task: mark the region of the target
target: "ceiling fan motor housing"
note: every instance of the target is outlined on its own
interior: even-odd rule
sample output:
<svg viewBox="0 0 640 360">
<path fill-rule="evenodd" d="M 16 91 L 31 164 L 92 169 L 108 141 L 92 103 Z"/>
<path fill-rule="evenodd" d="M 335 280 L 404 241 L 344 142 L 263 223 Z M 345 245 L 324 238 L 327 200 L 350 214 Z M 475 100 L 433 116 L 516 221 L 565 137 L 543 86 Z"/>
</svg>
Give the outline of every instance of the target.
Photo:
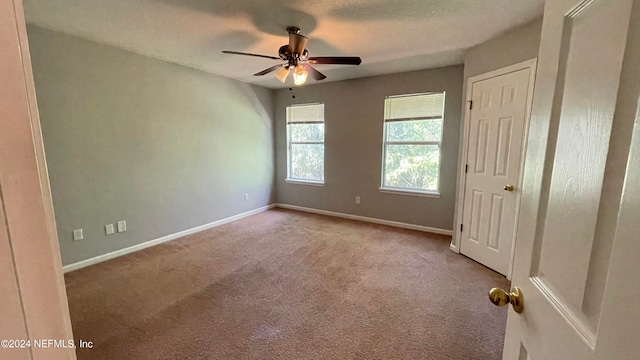
<svg viewBox="0 0 640 360">
<path fill-rule="evenodd" d="M 290 52 L 288 43 L 279 48 L 278 54 L 281 59 L 289 62 L 290 65 L 297 65 L 298 60 L 299 61 L 305 61 L 308 59 L 309 53 L 307 49 L 304 50 L 302 54 L 295 54 Z M 291 63 L 296 63 L 294 64 Z"/>
</svg>

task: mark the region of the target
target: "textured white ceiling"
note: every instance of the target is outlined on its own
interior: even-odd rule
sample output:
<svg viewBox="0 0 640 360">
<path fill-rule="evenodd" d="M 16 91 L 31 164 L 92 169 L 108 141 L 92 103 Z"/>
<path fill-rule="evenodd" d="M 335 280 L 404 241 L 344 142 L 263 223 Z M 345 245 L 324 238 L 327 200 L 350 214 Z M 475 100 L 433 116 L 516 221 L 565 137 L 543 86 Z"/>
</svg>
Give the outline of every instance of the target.
<svg viewBox="0 0 640 360">
<path fill-rule="evenodd" d="M 462 63 L 464 50 L 494 37 L 513 27 L 529 21 L 542 15 L 544 0 L 305 0 L 24 0 L 27 21 L 36 25 L 232 78 L 272 88 L 285 87 L 271 75 L 255 78 L 251 74 L 276 64 L 275 60 L 221 54 L 221 50 L 243 51 L 277 56 L 277 49 L 288 42 L 285 28 L 290 25 L 297 26 L 310 38 L 307 48 L 312 56 L 359 56 L 364 60 L 361 66 L 316 65 L 328 78 L 324 82 L 450 65 Z"/>
</svg>

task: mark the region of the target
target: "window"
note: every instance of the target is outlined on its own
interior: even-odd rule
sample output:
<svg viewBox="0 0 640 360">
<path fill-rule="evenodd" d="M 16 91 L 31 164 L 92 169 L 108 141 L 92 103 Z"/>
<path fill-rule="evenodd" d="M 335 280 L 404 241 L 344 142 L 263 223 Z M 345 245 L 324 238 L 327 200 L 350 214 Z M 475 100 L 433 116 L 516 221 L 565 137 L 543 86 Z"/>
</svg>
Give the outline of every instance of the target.
<svg viewBox="0 0 640 360">
<path fill-rule="evenodd" d="M 425 93 L 420 94 L 393 96 L 387 97 L 385 101 L 385 107 L 382 184 L 381 190 L 389 190 L 418 192 L 430 194 L 438 194 L 439 188 L 439 176 L 445 93 Z"/>
<path fill-rule="evenodd" d="M 324 183 L 324 104 L 308 104 L 303 105 L 288 106 L 286 111 L 287 121 L 288 165 L 288 180 L 316 183 Z"/>
</svg>

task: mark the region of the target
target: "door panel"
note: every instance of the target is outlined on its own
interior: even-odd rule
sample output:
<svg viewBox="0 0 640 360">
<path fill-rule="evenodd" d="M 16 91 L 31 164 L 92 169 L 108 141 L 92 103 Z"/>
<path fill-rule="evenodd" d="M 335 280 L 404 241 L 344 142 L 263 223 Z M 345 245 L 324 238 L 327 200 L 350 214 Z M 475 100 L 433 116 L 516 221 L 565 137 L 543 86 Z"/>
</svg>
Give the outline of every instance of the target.
<svg viewBox="0 0 640 360">
<path fill-rule="evenodd" d="M 509 166 L 509 162 L 511 150 L 511 140 L 512 132 L 513 116 L 499 119 L 498 140 L 495 164 L 496 164 L 494 176 L 498 176 L 507 177 L 507 170 Z"/>
<path fill-rule="evenodd" d="M 480 237 L 480 228 L 482 221 L 481 214 L 482 216 L 481 210 L 483 207 L 483 202 L 484 192 L 474 189 L 473 192 L 471 210 L 472 208 L 471 219 L 471 229 L 469 239 L 475 243 L 479 243 Z"/>
<path fill-rule="evenodd" d="M 539 277 L 576 310 L 581 312 L 597 222 L 604 175 L 625 45 L 631 1 L 626 1 L 626 6 L 620 6 L 621 1 L 606 1 L 598 0 L 568 16 L 564 30 L 567 34 L 561 47 L 568 47 L 559 62 L 565 64 L 564 84 L 559 112 L 558 132 L 549 189 L 545 192 L 549 195 L 541 209 L 540 216 L 546 220 L 539 230 L 540 253 L 533 265 L 535 269 L 531 275 Z M 593 51 L 593 44 L 606 44 L 606 51 Z M 566 259 L 571 259 L 572 266 L 567 266 Z M 553 239 L 568 239 L 559 243 Z M 608 31 L 602 31 L 604 25 Z"/>
<path fill-rule="evenodd" d="M 616 262 L 616 252 L 621 258 L 640 253 L 636 232 L 633 240 L 627 232 L 640 219 L 640 202 L 632 200 L 640 187 L 631 167 L 638 153 L 629 149 L 630 142 L 639 143 L 637 130 L 632 130 L 638 117 L 638 100 L 640 96 L 640 77 L 638 72 L 640 29 L 640 0 L 548 0 L 546 4 L 540 52 L 538 74 L 526 157 L 514 268 L 513 285 L 521 288 L 526 306 L 521 314 L 509 310 L 504 359 L 521 359 L 524 348 L 528 359 L 630 359 L 639 357 L 640 349 L 637 340 L 628 340 L 629 335 L 640 333 L 640 307 L 636 296 L 640 296 L 640 284 L 629 280 L 640 270 L 637 264 Z M 624 326 L 608 326 L 615 317 L 627 319 Z M 621 221 L 635 215 L 635 223 Z M 615 272 L 619 267 L 627 268 L 628 272 Z M 627 288 L 618 288 L 623 282 Z"/>
<path fill-rule="evenodd" d="M 489 128 L 489 119 L 478 119 L 477 142 L 475 168 L 475 174 L 486 174 L 486 165 L 488 140 Z"/>
<path fill-rule="evenodd" d="M 492 198 L 490 216 L 490 220 L 489 224 L 490 228 L 489 233 L 488 248 L 496 251 L 500 251 L 500 239 L 501 233 L 504 204 L 504 196 L 496 194 L 492 194 Z"/>
<path fill-rule="evenodd" d="M 520 68 L 501 75 L 475 81 L 471 85 L 471 97 L 474 105 L 470 112 L 467 160 L 469 170 L 466 175 L 465 192 L 463 206 L 463 227 L 461 233 L 461 253 L 503 274 L 507 274 L 511 259 L 518 191 L 507 191 L 504 187 L 509 184 L 517 186 L 520 177 L 522 145 L 524 136 L 527 105 L 530 99 L 529 83 L 531 68 Z"/>
<path fill-rule="evenodd" d="M 519 357 L 518 355 L 518 360 L 532 360 L 528 355 L 528 353 L 525 347 L 521 345 L 520 350 Z"/>
<path fill-rule="evenodd" d="M 20 293 L 17 280 L 15 276 L 15 270 L 8 230 L 6 226 L 6 219 L 4 211 L 4 205 L 0 196 L 0 295 L 0 309 L 2 309 L 2 321 L 0 321 L 0 339 L 27 339 L 28 335 L 26 331 L 26 326 L 23 315 L 23 310 L 20 299 Z M 0 349 L 0 354 L 11 351 L 11 358 L 15 360 L 24 360 L 31 359 L 28 348 L 22 349 Z"/>
</svg>

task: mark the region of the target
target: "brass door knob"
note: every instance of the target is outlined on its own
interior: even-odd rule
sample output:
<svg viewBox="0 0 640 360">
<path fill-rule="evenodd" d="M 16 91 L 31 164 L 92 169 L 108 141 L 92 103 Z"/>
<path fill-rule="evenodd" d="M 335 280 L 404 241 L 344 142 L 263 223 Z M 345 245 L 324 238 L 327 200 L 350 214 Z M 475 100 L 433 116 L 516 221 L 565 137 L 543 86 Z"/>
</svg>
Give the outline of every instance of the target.
<svg viewBox="0 0 640 360">
<path fill-rule="evenodd" d="M 505 185 L 504 188 L 504 190 L 512 192 L 513 190 L 514 192 L 514 186 L 509 184 L 510 185 Z"/>
<path fill-rule="evenodd" d="M 521 313 L 523 309 L 523 298 L 522 293 L 520 289 L 515 286 L 509 295 L 505 290 L 498 288 L 492 288 L 489 293 L 489 298 L 492 303 L 497 306 L 504 306 L 508 304 L 512 304 L 513 308 L 516 313 Z"/>
</svg>

